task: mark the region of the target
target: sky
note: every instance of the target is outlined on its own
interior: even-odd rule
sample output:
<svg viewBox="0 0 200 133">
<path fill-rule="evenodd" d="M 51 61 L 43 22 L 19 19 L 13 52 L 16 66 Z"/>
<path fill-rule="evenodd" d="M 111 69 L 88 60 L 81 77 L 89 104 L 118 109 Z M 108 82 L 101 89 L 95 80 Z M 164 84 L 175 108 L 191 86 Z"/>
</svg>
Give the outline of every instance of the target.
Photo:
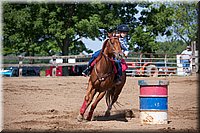
<svg viewBox="0 0 200 133">
<path fill-rule="evenodd" d="M 94 41 L 90 39 L 82 38 L 83 43 L 85 44 L 86 48 L 90 49 L 94 52 L 93 53 L 98 50 L 102 48 L 103 41 L 101 41 L 97 39 L 94 40 Z"/>
</svg>

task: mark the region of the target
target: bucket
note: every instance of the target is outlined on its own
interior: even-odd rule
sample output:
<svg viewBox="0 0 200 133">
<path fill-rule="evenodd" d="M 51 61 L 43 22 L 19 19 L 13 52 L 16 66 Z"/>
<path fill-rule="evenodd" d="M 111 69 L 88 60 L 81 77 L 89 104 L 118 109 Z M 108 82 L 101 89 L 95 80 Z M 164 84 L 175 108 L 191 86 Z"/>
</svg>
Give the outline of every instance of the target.
<svg viewBox="0 0 200 133">
<path fill-rule="evenodd" d="M 168 120 L 167 116 L 168 108 L 168 86 L 169 82 L 166 80 L 156 80 L 158 81 L 152 80 L 139 80 L 138 83 L 140 87 L 140 93 L 139 97 L 140 107 L 140 114 L 141 124 L 167 124 Z"/>
</svg>

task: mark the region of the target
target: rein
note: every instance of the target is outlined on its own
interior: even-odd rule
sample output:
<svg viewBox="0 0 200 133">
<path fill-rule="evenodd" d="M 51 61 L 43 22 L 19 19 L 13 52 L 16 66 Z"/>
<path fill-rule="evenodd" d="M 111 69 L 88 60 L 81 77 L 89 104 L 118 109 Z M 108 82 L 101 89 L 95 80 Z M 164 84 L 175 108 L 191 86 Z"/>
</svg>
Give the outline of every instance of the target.
<svg viewBox="0 0 200 133">
<path fill-rule="evenodd" d="M 102 52 L 99 54 L 101 54 L 101 58 L 99 58 L 96 62 L 94 66 L 94 70 L 97 77 L 98 78 L 94 81 L 96 82 L 97 79 L 101 84 L 102 80 L 103 81 L 112 74 L 114 73 L 114 72 L 113 68 L 112 71 L 111 71 L 107 73 L 102 76 L 98 76 L 100 75 L 98 74 L 96 66 L 97 62 L 99 62 L 103 55 L 108 61 L 109 61 L 113 63 L 114 62 L 116 61 L 114 59 L 107 56 L 103 51 L 102 49 Z M 110 41 L 110 40 L 109 38 L 108 42 L 113 48 L 113 45 Z"/>
<path fill-rule="evenodd" d="M 98 74 L 96 67 L 96 63 L 94 67 L 94 68 L 96 76 L 97 76 L 97 80 L 99 80 L 101 84 L 102 80 L 103 81 L 112 74 L 114 73 L 113 69 L 111 72 L 107 73 L 100 77 Z"/>
<path fill-rule="evenodd" d="M 105 55 L 103 51 L 100 53 L 102 54 L 108 59 L 112 62 L 115 62 L 115 60 L 114 60 L 106 55 Z M 113 48 L 114 47 L 112 43 L 111 43 L 109 38 L 108 42 L 112 47 Z M 115 38 L 117 37 L 112 37 Z"/>
<path fill-rule="evenodd" d="M 96 69 L 94 69 L 97 77 L 99 81 L 103 81 L 112 74 L 113 74 L 114 71 L 112 70 L 111 72 L 107 73 L 104 75 L 100 77 L 98 74 L 96 66 L 96 63 L 94 67 Z M 110 58 L 106 55 L 103 53 L 101 54 L 107 59 L 112 62 L 114 62 L 114 60 Z"/>
</svg>

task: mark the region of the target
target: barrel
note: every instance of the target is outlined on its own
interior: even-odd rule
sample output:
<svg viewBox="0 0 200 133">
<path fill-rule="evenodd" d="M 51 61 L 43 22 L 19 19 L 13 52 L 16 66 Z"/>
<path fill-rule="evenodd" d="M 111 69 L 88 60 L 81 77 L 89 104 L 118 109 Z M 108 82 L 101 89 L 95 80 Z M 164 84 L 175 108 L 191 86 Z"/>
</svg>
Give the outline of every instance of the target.
<svg viewBox="0 0 200 133">
<path fill-rule="evenodd" d="M 168 88 L 169 82 L 166 80 L 140 80 L 139 79 L 138 84 L 140 87 L 140 93 L 139 97 L 140 107 L 140 116 L 141 124 L 167 124 L 168 122 L 168 115 L 167 117 L 168 111 Z"/>
</svg>

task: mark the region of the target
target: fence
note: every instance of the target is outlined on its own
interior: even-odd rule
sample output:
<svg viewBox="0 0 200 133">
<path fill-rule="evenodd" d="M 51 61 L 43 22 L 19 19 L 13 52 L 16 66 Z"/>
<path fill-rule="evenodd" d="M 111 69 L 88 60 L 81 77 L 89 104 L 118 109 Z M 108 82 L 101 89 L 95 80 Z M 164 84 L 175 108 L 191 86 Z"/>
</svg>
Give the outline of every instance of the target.
<svg viewBox="0 0 200 133">
<path fill-rule="evenodd" d="M 182 65 L 180 62 L 180 58 L 179 60 L 180 55 L 172 54 L 163 54 L 141 53 L 137 53 L 133 52 L 129 54 L 130 56 L 125 59 L 128 65 L 128 69 L 126 71 L 128 76 L 158 76 L 163 75 L 167 76 L 172 75 L 182 75 Z M 55 75 L 56 67 L 59 66 L 66 66 L 71 67 L 79 65 L 86 65 L 88 61 L 91 57 L 91 55 L 72 55 L 70 56 L 48 56 L 38 57 L 34 56 L 34 57 L 30 56 L 26 57 L 22 56 L 4 56 L 3 59 L 3 67 L 7 67 L 12 66 L 19 67 L 19 74 L 21 77 L 22 73 L 22 67 L 25 66 L 29 66 L 46 67 L 53 66 L 53 70 Z M 196 55 L 192 57 L 191 69 L 193 73 L 194 73 L 198 71 L 198 56 Z"/>
<path fill-rule="evenodd" d="M 181 76 L 185 74 L 182 65 L 181 61 L 180 59 L 181 55 L 173 54 L 166 54 L 140 53 L 133 53 L 134 56 L 127 59 L 126 60 L 129 65 L 129 69 L 127 71 L 127 75 L 134 76 L 159 76 L 163 75 L 167 76 L 176 75 L 181 75 Z M 190 66 L 188 71 L 192 71 L 187 73 L 186 74 L 194 74 L 198 72 L 199 65 L 198 60 L 199 59 L 197 50 L 192 55 L 191 63 L 189 64 Z"/>
</svg>

